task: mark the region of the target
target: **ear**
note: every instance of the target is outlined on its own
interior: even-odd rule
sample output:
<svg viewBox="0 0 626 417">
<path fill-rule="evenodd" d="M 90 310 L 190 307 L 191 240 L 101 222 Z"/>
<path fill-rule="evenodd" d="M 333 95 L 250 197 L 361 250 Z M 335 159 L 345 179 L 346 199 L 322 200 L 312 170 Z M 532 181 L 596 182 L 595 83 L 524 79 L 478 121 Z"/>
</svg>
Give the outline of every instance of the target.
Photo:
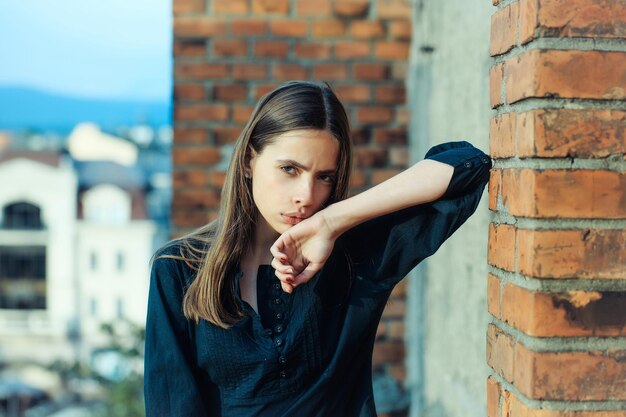
<svg viewBox="0 0 626 417">
<path fill-rule="evenodd" d="M 244 169 L 247 171 L 251 172 L 254 165 L 257 154 L 257 153 L 250 144 L 248 147 L 246 151 L 244 163 Z"/>
</svg>

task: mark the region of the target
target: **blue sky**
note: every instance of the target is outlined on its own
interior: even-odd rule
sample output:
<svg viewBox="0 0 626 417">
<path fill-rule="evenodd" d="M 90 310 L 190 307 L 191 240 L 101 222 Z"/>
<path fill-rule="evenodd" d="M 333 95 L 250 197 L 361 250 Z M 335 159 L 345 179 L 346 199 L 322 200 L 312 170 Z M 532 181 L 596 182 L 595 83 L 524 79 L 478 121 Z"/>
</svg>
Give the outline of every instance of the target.
<svg viewBox="0 0 626 417">
<path fill-rule="evenodd" d="M 110 0 L 106 1 L 84 0 L 10 0 L 0 2 L 0 86 L 25 86 L 76 97 L 167 101 L 171 98 L 171 0 Z"/>
</svg>

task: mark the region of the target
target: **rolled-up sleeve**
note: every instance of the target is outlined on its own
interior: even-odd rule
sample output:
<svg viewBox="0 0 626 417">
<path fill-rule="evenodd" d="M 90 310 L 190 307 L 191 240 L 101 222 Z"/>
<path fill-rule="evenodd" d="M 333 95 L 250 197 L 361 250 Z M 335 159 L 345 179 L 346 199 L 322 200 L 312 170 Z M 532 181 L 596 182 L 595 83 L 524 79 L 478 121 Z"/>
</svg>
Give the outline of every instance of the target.
<svg viewBox="0 0 626 417">
<path fill-rule="evenodd" d="M 152 266 L 150 281 L 145 349 L 144 392 L 147 417 L 207 416 L 205 401 L 208 395 L 205 389 L 201 372 L 195 364 L 195 355 L 191 337 L 192 327 L 183 314 L 182 305 L 184 286 L 184 279 L 176 260 L 157 257 Z"/>
<path fill-rule="evenodd" d="M 475 212 L 489 178 L 489 171 L 492 166 L 491 158 L 466 141 L 443 143 L 432 148 L 425 154 L 425 159 L 430 159 L 451 165 L 455 169 L 452 178 L 443 196 L 436 201 L 407 208 L 366 222 L 350 230 L 343 235 L 341 243 L 350 253 L 355 273 L 361 277 L 375 281 L 387 288 L 391 288 L 404 277 L 421 261 L 431 255 Z"/>
</svg>

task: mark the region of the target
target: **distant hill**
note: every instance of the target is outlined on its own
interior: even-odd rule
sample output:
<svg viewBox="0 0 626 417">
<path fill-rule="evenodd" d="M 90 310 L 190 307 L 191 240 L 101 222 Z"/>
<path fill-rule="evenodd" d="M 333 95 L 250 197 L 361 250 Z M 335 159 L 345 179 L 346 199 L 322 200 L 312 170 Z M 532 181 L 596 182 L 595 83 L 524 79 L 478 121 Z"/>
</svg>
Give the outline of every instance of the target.
<svg viewBox="0 0 626 417">
<path fill-rule="evenodd" d="M 20 130 L 53 131 L 61 133 L 68 133 L 77 123 L 89 121 L 96 123 L 104 129 L 112 129 L 122 126 L 129 126 L 141 123 L 145 123 L 156 127 L 171 124 L 170 103 L 164 102 L 121 101 L 79 98 L 54 94 L 28 88 L 16 87 L 0 87 L 0 130 Z"/>
</svg>

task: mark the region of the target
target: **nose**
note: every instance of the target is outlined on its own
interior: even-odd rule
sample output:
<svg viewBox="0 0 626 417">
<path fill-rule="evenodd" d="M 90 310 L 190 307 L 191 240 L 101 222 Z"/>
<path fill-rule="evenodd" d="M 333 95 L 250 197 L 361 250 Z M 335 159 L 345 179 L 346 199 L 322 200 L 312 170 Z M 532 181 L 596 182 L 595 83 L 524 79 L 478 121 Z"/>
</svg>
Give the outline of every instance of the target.
<svg viewBox="0 0 626 417">
<path fill-rule="evenodd" d="M 293 197 L 293 201 L 295 205 L 302 206 L 307 206 L 312 204 L 314 200 L 314 187 L 315 185 L 313 180 L 302 176 L 298 183 Z"/>
</svg>

